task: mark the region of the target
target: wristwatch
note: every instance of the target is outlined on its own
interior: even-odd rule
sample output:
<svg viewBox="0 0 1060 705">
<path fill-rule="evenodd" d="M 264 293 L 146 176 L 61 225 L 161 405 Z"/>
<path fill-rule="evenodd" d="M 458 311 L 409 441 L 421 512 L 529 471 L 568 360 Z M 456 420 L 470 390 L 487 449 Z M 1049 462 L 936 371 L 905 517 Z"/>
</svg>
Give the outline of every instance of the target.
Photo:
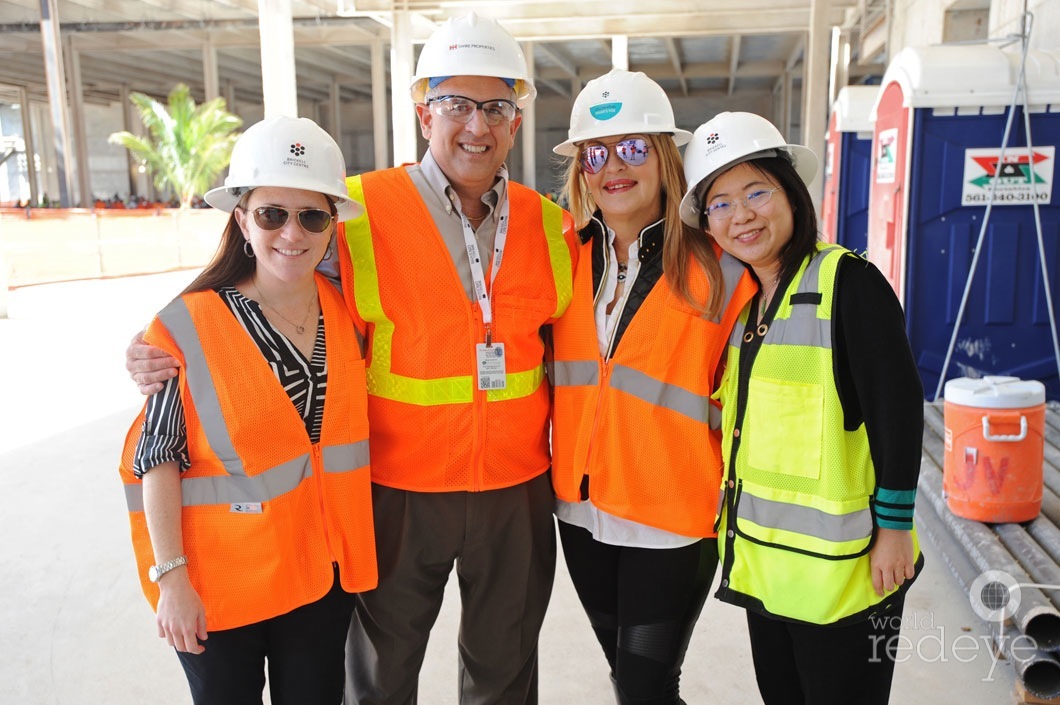
<svg viewBox="0 0 1060 705">
<path fill-rule="evenodd" d="M 182 555 L 178 557 L 161 564 L 150 566 L 147 573 L 149 581 L 153 583 L 157 583 L 161 577 L 170 571 L 180 566 L 187 565 L 187 555 Z"/>
</svg>

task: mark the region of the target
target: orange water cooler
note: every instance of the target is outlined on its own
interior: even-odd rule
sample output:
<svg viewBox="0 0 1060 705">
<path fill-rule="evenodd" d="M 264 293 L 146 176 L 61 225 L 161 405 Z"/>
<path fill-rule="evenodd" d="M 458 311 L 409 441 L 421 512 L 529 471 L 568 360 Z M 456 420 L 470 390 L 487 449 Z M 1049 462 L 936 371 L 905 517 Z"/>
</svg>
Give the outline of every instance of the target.
<svg viewBox="0 0 1060 705">
<path fill-rule="evenodd" d="M 945 384 L 944 421 L 945 428 L 944 491 L 948 507 L 955 515 L 974 520 L 994 523 L 1031 521 L 1039 515 L 1042 498 L 1045 413 L 1045 385 L 1038 381 L 996 376 L 974 379 L 965 377 L 950 380 Z"/>
</svg>

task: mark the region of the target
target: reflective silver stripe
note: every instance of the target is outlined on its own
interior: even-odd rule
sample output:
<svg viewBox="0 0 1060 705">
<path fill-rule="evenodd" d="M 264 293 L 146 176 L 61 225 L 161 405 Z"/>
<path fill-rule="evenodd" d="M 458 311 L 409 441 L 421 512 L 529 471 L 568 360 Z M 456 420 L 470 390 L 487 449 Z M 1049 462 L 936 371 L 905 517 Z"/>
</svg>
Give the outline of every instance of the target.
<svg viewBox="0 0 1060 705">
<path fill-rule="evenodd" d="M 344 472 L 359 469 L 369 464 L 369 443 L 366 439 L 355 443 L 323 447 L 322 452 L 324 472 Z"/>
<path fill-rule="evenodd" d="M 142 484 L 137 483 L 135 484 L 128 484 L 124 485 L 125 496 L 128 510 L 130 512 L 144 512 Z"/>
<path fill-rule="evenodd" d="M 766 343 L 780 345 L 795 345 L 816 347 L 830 349 L 832 344 L 831 337 L 831 321 L 826 319 L 817 319 L 816 314 L 816 306 L 806 305 L 795 305 L 793 309 L 793 314 L 790 318 L 774 320 L 769 326 Z"/>
<path fill-rule="evenodd" d="M 843 542 L 867 539 L 871 536 L 872 528 L 871 511 L 867 508 L 843 515 L 833 515 L 815 508 L 770 500 L 745 493 L 740 494 L 737 514 L 740 519 L 748 520 L 766 528 L 779 529 L 834 542 Z"/>
<path fill-rule="evenodd" d="M 724 251 L 719 259 L 725 287 L 724 298 L 718 314 L 712 321 L 716 323 L 720 323 L 721 319 L 733 298 L 739 281 L 746 271 L 746 267 L 737 259 Z"/>
<path fill-rule="evenodd" d="M 696 394 L 678 386 L 663 382 L 632 368 L 616 364 L 611 375 L 610 384 L 612 388 L 625 392 L 651 404 L 675 411 L 704 424 L 708 424 L 709 397 Z"/>
<path fill-rule="evenodd" d="M 830 318 L 818 318 L 818 305 L 785 303 L 789 311 L 787 318 L 776 318 L 770 325 L 767 340 L 768 344 L 809 346 L 827 349 L 832 348 L 831 323 Z M 811 294 L 820 293 L 820 268 L 826 256 L 834 247 L 826 247 L 815 254 L 807 266 L 794 294 L 807 293 Z"/>
<path fill-rule="evenodd" d="M 267 502 L 295 489 L 304 480 L 312 475 L 311 460 L 309 454 L 304 454 L 252 477 L 228 475 L 188 478 L 181 479 L 182 506 L 195 506 L 244 502 Z"/>
<path fill-rule="evenodd" d="M 709 428 L 716 430 L 721 428 L 722 413 L 719 407 L 708 403 L 708 410 Z"/>
<path fill-rule="evenodd" d="M 596 361 L 555 361 L 553 382 L 554 386 L 572 386 L 595 385 L 599 383 L 599 366 Z"/>
<path fill-rule="evenodd" d="M 224 475 L 181 479 L 182 506 L 200 506 L 241 502 L 267 502 L 295 489 L 303 481 L 312 476 L 311 458 L 308 454 L 304 454 L 253 477 Z M 357 470 L 369 464 L 369 446 L 366 440 L 355 443 L 323 447 L 322 453 L 325 472 L 339 473 Z M 126 502 L 129 512 L 144 512 L 142 483 L 125 485 Z"/>
<path fill-rule="evenodd" d="M 212 374 L 207 364 L 201 342 L 184 299 L 178 296 L 157 315 L 174 339 L 184 355 L 187 384 L 203 428 L 211 448 L 230 475 L 246 475 L 245 470 L 231 440 L 212 378 Z"/>
</svg>

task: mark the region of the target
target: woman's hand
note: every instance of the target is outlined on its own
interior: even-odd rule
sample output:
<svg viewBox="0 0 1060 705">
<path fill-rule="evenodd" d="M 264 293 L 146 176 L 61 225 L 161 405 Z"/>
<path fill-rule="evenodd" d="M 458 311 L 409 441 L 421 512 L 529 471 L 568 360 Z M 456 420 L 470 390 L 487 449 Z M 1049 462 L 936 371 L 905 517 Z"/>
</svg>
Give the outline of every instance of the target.
<svg viewBox="0 0 1060 705">
<path fill-rule="evenodd" d="M 182 567 L 169 572 L 160 583 L 160 597 L 157 609 L 156 620 L 159 635 L 178 651 L 194 654 L 201 654 L 206 649 L 198 642 L 207 640 L 205 613 L 202 602 L 187 576 L 187 569 Z"/>
<path fill-rule="evenodd" d="M 142 394 L 151 395 L 163 389 L 163 382 L 177 375 L 178 361 L 160 349 L 144 343 L 142 331 L 134 337 L 126 351 L 126 368 Z"/>
<path fill-rule="evenodd" d="M 911 531 L 879 528 L 875 543 L 869 553 L 873 585 L 875 592 L 881 597 L 902 585 L 905 579 L 912 579 L 915 575 L 915 559 Z"/>
</svg>

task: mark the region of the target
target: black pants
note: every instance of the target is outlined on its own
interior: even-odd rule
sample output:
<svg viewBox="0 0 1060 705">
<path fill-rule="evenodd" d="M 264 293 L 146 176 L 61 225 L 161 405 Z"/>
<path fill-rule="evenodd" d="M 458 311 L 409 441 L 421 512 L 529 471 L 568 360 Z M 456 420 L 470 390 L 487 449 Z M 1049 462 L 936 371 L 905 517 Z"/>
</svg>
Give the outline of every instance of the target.
<svg viewBox="0 0 1060 705">
<path fill-rule="evenodd" d="M 692 631 L 703 605 L 718 562 L 717 541 L 706 539 L 686 547 L 671 549 L 630 548 L 608 545 L 594 540 L 588 531 L 559 521 L 559 532 L 567 566 L 578 595 L 610 666 L 619 705 L 675 705 L 680 703 L 679 682 L 681 668 Z"/>
<path fill-rule="evenodd" d="M 238 628 L 209 632 L 204 653 L 197 655 L 177 652 L 188 679 L 195 705 L 261 705 L 265 678 L 264 668 L 267 660 L 269 672 L 269 685 L 272 705 L 338 705 L 342 702 L 345 673 L 345 642 L 356 597 L 342 590 L 337 579 L 330 592 L 319 600 L 274 618 Z"/>
<path fill-rule="evenodd" d="M 903 604 L 899 601 L 887 616 L 840 627 L 799 624 L 763 616 L 749 611 L 747 617 L 752 652 L 758 686 L 765 705 L 888 705 Z"/>
</svg>

